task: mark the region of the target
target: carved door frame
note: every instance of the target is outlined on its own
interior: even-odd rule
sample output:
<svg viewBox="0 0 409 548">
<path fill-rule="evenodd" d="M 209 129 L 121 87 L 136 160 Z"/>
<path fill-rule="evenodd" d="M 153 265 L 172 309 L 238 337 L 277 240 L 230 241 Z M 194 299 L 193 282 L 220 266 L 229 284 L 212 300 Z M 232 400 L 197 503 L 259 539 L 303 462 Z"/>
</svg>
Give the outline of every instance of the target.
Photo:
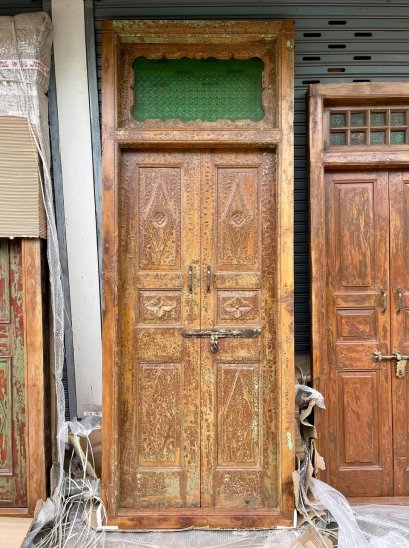
<svg viewBox="0 0 409 548">
<path fill-rule="evenodd" d="M 292 480 L 294 465 L 293 274 L 293 220 L 293 21 L 277 22 L 264 20 L 238 21 L 106 21 L 103 25 L 103 247 L 103 454 L 102 489 L 109 516 L 109 522 L 124 528 L 143 527 L 143 511 L 118 508 L 118 396 L 118 235 L 117 186 L 121 148 L 211 149 L 225 147 L 275 149 L 277 159 L 278 231 L 278 254 L 277 307 L 279 316 L 277 339 L 278 392 L 279 396 L 279 510 L 265 512 L 265 526 L 293 524 L 294 502 Z M 191 49 L 196 55 L 218 56 L 217 51 L 224 52 L 219 56 L 262 57 L 265 66 L 263 103 L 266 115 L 261 122 L 241 121 L 198 122 L 185 124 L 151 121 L 136 123 L 130 116 L 129 96 L 121 94 L 122 86 L 129 86 L 129 76 L 121 72 L 125 59 L 130 59 L 135 51 L 145 51 L 147 48 L 165 51 L 170 48 L 173 56 L 186 56 Z M 158 528 L 178 528 L 192 526 L 226 527 L 230 526 L 251 527 L 253 522 L 249 513 L 233 525 L 228 511 L 202 508 L 190 509 L 177 508 L 162 510 Z"/>
<path fill-rule="evenodd" d="M 409 100 L 409 82 L 378 82 L 374 83 L 331 84 L 314 84 L 309 87 L 309 131 L 310 231 L 311 295 L 312 311 L 312 367 L 314 387 L 322 393 L 325 398 L 329 399 L 334 390 L 328 380 L 329 364 L 326 332 L 328 328 L 327 306 L 328 298 L 326 290 L 327 286 L 326 221 L 326 175 L 332 172 L 367 170 L 365 172 L 375 172 L 409 168 L 409 144 L 394 145 L 390 144 L 376 145 L 370 144 L 369 137 L 362 144 L 350 146 L 347 138 L 343 146 L 330 145 L 329 109 L 347 110 L 354 108 L 360 110 L 384 108 L 396 108 L 404 104 L 406 110 Z M 329 423 L 330 411 L 317 411 L 315 421 L 318 432 L 318 443 L 321 454 L 325 457 L 330 446 L 329 435 Z M 320 474 L 324 481 L 330 481 L 328 469 Z M 382 503 L 383 498 L 371 497 L 371 501 Z"/>
</svg>

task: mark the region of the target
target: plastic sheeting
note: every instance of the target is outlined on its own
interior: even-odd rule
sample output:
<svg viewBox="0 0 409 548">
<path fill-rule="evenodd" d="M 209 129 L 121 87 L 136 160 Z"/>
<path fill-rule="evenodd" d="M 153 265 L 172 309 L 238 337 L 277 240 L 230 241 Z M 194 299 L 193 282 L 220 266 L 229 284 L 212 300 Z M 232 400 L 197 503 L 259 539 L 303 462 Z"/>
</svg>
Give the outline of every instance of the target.
<svg viewBox="0 0 409 548">
<path fill-rule="evenodd" d="M 56 487 L 52 496 L 43 506 L 31 531 L 23 544 L 29 547 L 35 535 L 35 531 L 58 515 L 63 501 L 63 464 L 65 444 L 67 437 L 67 426 L 65 422 L 65 400 L 62 379 L 64 347 L 64 310 L 58 242 L 53 204 L 53 192 L 50 171 L 50 154 L 48 116 L 48 102 L 46 94 L 48 88 L 50 67 L 52 38 L 52 26 L 50 18 L 44 13 L 34 13 L 0 18 L 0 116 L 14 116 L 26 118 L 41 162 L 39 168 L 43 198 L 47 220 L 47 252 L 49 269 L 53 318 L 54 352 L 57 423 L 57 446 L 59 463 Z"/>
</svg>

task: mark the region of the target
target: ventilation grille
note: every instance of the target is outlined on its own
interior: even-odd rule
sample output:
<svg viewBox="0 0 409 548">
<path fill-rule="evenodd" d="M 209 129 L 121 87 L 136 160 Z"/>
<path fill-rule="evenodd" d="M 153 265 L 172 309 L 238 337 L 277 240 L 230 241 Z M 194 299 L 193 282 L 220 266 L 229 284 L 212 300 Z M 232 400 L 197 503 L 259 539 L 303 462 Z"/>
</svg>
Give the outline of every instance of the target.
<svg viewBox="0 0 409 548">
<path fill-rule="evenodd" d="M 373 81 L 403 81 L 408 79 L 409 23 L 409 5 L 401 0 L 367 0 L 340 2 L 333 0 L 298 1 L 237 0 L 233 2 L 225 0 L 201 0 L 200 6 L 192 7 L 192 0 L 144 0 L 95 0 L 94 4 L 98 61 L 99 93 L 101 85 L 101 19 L 172 18 L 253 18 L 290 19 L 295 21 L 296 28 L 295 41 L 295 273 L 295 353 L 307 353 L 310 348 L 309 274 L 308 249 L 308 197 L 306 115 L 306 91 L 310 83 L 329 83 Z"/>
</svg>

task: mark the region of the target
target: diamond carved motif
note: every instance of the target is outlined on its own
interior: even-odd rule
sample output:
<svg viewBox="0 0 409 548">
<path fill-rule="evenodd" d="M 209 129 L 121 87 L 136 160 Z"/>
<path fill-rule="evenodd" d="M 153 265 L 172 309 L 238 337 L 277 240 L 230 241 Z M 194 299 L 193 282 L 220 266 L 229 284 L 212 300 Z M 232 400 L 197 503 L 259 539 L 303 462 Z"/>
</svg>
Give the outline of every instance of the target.
<svg viewBox="0 0 409 548">
<path fill-rule="evenodd" d="M 229 171 L 227 167 L 224 173 L 221 169 L 219 184 L 218 201 L 223 205 L 220 212 L 218 229 L 219 237 L 218 255 L 219 259 L 219 265 L 247 267 L 253 269 L 257 260 L 257 190 L 256 173 L 251 171 Z"/>
<path fill-rule="evenodd" d="M 228 314 L 231 314 L 234 318 L 238 319 L 248 312 L 253 309 L 253 305 L 249 301 L 244 299 L 240 297 L 234 297 L 226 302 L 222 307 Z"/>
<path fill-rule="evenodd" d="M 180 225 L 179 221 L 180 213 L 180 180 L 176 169 L 142 168 L 140 175 L 140 184 L 141 244 L 141 264 L 142 268 L 172 267 L 177 265 L 179 252 Z"/>
<path fill-rule="evenodd" d="M 220 290 L 218 293 L 218 322 L 230 323 L 235 320 L 245 321 L 247 323 L 256 323 L 260 321 L 259 314 L 259 295 L 258 291 L 250 290 L 242 291 Z"/>
</svg>

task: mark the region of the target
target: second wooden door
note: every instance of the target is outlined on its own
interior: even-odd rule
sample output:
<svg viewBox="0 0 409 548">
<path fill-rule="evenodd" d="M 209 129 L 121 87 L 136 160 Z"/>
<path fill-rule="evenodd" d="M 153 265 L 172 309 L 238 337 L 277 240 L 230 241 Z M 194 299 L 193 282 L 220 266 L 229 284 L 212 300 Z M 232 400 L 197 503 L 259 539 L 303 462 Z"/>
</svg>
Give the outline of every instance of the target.
<svg viewBox="0 0 409 548">
<path fill-rule="evenodd" d="M 396 349 L 403 354 L 409 354 L 409 270 L 407 258 L 409 254 L 409 173 L 381 171 L 327 172 L 326 180 L 327 317 L 329 331 L 325 334 L 328 360 L 326 380 L 329 431 L 325 453 L 330 483 L 350 497 L 381 497 L 397 495 L 409 495 L 408 469 L 408 406 L 409 382 L 407 373 L 400 377 L 396 375 L 396 359 L 388 359 Z"/>
<path fill-rule="evenodd" d="M 130 150 L 122 152 L 119 197 L 119 254 L 120 276 L 119 297 L 120 337 L 120 507 L 136 509 L 163 508 L 210 508 L 231 510 L 233 521 L 235 509 L 269 509 L 278 507 L 278 423 L 277 419 L 278 397 L 274 388 L 277 382 L 275 337 L 277 317 L 275 291 L 277 275 L 276 256 L 276 230 L 275 157 L 271 151 L 164 151 L 148 152 Z M 250 338 L 229 337 L 212 340 L 206 332 L 245 330 L 254 335 Z"/>
</svg>

